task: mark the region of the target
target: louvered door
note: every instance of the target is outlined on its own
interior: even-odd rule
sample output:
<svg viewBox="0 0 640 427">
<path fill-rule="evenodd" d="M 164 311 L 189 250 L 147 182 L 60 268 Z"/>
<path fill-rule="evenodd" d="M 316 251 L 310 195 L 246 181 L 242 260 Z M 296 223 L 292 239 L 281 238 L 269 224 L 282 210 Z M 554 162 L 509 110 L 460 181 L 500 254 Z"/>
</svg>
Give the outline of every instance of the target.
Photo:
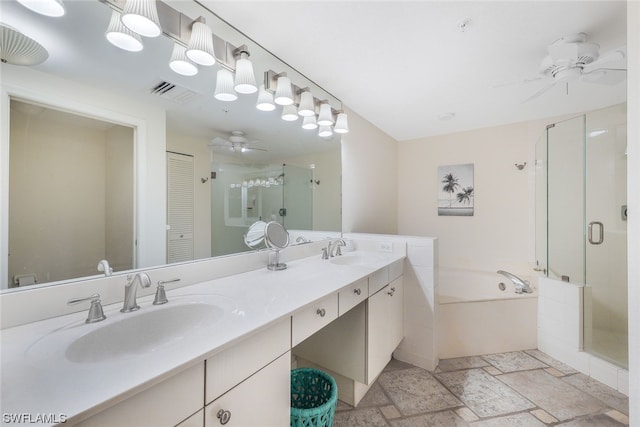
<svg viewBox="0 0 640 427">
<path fill-rule="evenodd" d="M 167 205 L 168 218 L 167 263 L 186 261 L 194 259 L 194 160 L 193 156 L 167 152 Z"/>
</svg>

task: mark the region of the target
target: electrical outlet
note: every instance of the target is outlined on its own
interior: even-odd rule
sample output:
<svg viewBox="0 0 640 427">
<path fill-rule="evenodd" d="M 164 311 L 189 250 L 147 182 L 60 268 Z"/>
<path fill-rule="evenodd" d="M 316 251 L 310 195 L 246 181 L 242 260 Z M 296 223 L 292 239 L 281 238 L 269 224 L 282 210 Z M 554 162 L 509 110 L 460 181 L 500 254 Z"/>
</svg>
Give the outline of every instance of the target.
<svg viewBox="0 0 640 427">
<path fill-rule="evenodd" d="M 380 242 L 378 246 L 379 251 L 384 252 L 389 252 L 389 253 L 393 251 L 393 246 L 392 242 L 387 242 L 389 241 L 385 242 Z"/>
</svg>

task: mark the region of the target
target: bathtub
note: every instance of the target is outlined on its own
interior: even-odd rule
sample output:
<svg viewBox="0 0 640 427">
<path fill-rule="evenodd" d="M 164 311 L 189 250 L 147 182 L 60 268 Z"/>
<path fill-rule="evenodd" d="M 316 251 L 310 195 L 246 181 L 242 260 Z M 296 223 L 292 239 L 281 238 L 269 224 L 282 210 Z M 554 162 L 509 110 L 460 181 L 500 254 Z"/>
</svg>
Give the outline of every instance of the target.
<svg viewBox="0 0 640 427">
<path fill-rule="evenodd" d="M 537 289 L 535 277 L 521 275 L 516 271 L 512 272 L 519 277 L 530 282 L 534 293 L 516 294 L 514 285 L 506 278 L 494 272 L 441 268 L 439 278 L 437 316 L 438 358 L 442 359 L 532 349 L 537 348 Z M 506 287 L 504 291 L 499 288 L 501 281 Z"/>
</svg>

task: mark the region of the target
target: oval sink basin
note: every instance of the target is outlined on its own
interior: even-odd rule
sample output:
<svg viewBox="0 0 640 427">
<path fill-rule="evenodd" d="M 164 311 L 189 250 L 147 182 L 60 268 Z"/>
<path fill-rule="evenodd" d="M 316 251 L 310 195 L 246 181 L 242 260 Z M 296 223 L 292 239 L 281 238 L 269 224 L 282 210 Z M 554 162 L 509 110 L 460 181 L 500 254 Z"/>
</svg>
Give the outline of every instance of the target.
<svg viewBox="0 0 640 427">
<path fill-rule="evenodd" d="M 152 352 L 163 346 L 184 338 L 192 330 L 219 321 L 223 315 L 223 309 L 215 305 L 199 303 L 168 306 L 158 310 L 136 313 L 137 314 L 100 327 L 72 342 L 67 348 L 65 355 L 68 360 L 78 363 L 92 363 L 115 360 Z"/>
<path fill-rule="evenodd" d="M 29 347 L 26 355 L 32 360 L 42 362 L 52 358 L 64 359 L 74 363 L 94 363 L 118 361 L 136 357 L 146 356 L 160 349 L 165 349 L 170 346 L 185 345 L 181 342 L 191 338 L 199 340 L 199 335 L 234 312 L 236 305 L 228 298 L 217 295 L 185 295 L 170 298 L 168 304 L 157 306 L 148 305 L 133 313 L 121 313 L 115 309 L 106 312 L 108 318 L 100 323 L 86 324 L 82 321 L 77 321 L 44 336 Z"/>
</svg>

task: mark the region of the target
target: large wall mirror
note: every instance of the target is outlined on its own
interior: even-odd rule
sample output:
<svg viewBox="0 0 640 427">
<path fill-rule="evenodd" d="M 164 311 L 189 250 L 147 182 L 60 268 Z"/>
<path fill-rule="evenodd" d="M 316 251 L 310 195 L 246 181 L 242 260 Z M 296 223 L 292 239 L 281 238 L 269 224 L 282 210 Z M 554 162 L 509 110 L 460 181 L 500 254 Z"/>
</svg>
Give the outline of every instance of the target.
<svg viewBox="0 0 640 427">
<path fill-rule="evenodd" d="M 2 158 L 0 184 L 2 188 L 0 289 L 14 291 L 100 275 L 98 263 L 105 258 L 115 273 L 254 250 L 245 244 L 244 237 L 252 222 L 276 220 L 302 237 L 298 242 L 340 234 L 341 224 L 340 188 L 341 178 L 340 134 L 320 137 L 317 130 L 303 130 L 301 117 L 291 123 L 281 119 L 282 107 L 267 112 L 256 109 L 257 94 L 239 95 L 237 101 L 225 102 L 214 98 L 220 65 L 198 67 L 198 74 L 188 77 L 176 73 L 168 66 L 178 35 L 192 21 L 202 16 L 215 35 L 216 57 L 228 54 L 229 47 L 246 45 L 259 87 L 266 71 L 285 72 L 296 88 L 309 88 L 315 98 L 328 101 L 335 113 L 341 102 L 195 2 L 157 2 L 164 34 L 156 38 L 142 38 L 144 50 L 130 53 L 111 45 L 104 36 L 113 14 L 122 4 L 116 0 L 65 2 L 66 14 L 58 19 L 39 15 L 14 2 L 1 2 L 3 23 L 43 45 L 49 58 L 33 67 L 2 63 Z M 167 19 L 173 15 L 182 17 L 177 23 Z"/>
</svg>

